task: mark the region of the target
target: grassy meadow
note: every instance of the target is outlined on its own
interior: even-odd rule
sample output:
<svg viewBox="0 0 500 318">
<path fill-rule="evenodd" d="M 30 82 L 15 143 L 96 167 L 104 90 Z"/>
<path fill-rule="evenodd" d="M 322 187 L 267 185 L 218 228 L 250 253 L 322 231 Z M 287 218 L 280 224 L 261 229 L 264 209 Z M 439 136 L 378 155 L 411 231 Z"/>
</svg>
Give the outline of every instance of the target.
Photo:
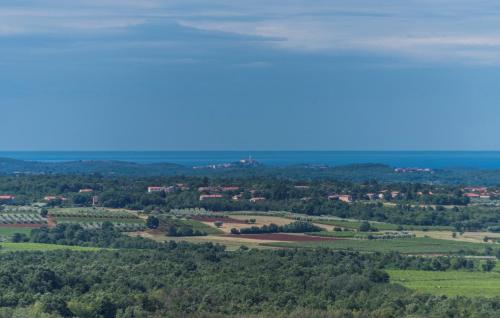
<svg viewBox="0 0 500 318">
<path fill-rule="evenodd" d="M 493 297 L 500 296 L 500 273 L 496 272 L 481 272 L 449 271 L 444 272 L 434 271 L 400 270 L 387 270 L 390 276 L 391 282 L 399 284 L 419 292 L 429 293 L 437 295 L 456 296 L 483 297 Z"/>
<path fill-rule="evenodd" d="M 91 247 L 73 246 L 50 244 L 34 243 L 20 243 L 2 242 L 0 245 L 0 252 L 28 251 L 50 251 L 55 250 L 66 249 L 76 251 L 96 251 L 100 248 Z"/>
<path fill-rule="evenodd" d="M 277 247 L 296 248 L 328 248 L 336 250 L 353 250 L 361 252 L 383 252 L 396 251 L 405 254 L 423 254 L 427 255 L 438 254 L 454 254 L 458 253 L 473 254 L 482 254 L 487 246 L 494 246 L 490 244 L 472 243 L 455 241 L 427 238 L 411 238 L 383 240 L 359 240 L 341 239 L 333 241 L 315 242 L 299 242 L 283 243 L 279 242 L 273 243 L 265 243 L 268 245 Z"/>
</svg>

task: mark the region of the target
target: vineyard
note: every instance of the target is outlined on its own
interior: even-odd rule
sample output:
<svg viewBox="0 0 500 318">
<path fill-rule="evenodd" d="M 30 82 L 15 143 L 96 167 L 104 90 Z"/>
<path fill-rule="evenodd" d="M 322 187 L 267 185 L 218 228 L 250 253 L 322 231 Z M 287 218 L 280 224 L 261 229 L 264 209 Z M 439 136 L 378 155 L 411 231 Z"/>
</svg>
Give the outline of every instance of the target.
<svg viewBox="0 0 500 318">
<path fill-rule="evenodd" d="M 146 229 L 146 227 L 144 223 L 129 223 L 111 222 L 116 229 L 120 231 L 126 232 L 130 232 L 141 231 Z M 97 229 L 101 228 L 101 227 L 104 222 L 94 221 L 70 221 L 64 220 L 66 221 L 60 221 L 56 223 L 61 224 L 77 224 L 81 226 L 85 229 Z"/>
<path fill-rule="evenodd" d="M 22 213 L 4 213 L 0 214 L 0 225 L 2 224 L 6 225 L 19 224 L 24 224 L 43 225 L 47 223 L 47 220 L 38 214 Z"/>
<path fill-rule="evenodd" d="M 138 217 L 137 214 L 128 211 L 118 210 L 74 208 L 66 208 L 64 209 L 54 209 L 48 212 L 50 216 L 54 219 L 57 224 L 68 224 L 68 223 L 81 225 L 84 229 L 97 229 L 101 227 L 104 222 L 111 222 L 116 229 L 126 232 L 140 231 L 146 229 L 144 220 Z"/>
<path fill-rule="evenodd" d="M 120 219 L 139 219 L 137 215 L 133 213 L 126 211 L 114 211 L 101 209 L 97 210 L 87 209 L 62 209 L 58 210 L 54 210 L 50 211 L 50 216 L 57 218 L 70 218 L 84 218 Z"/>
</svg>

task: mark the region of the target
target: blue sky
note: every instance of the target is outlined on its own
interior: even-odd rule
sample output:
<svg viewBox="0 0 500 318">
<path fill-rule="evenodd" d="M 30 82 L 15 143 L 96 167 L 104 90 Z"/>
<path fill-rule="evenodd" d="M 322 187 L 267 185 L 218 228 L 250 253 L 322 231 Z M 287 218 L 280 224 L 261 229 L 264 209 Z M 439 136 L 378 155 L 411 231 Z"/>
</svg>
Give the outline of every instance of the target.
<svg viewBox="0 0 500 318">
<path fill-rule="evenodd" d="M 0 6 L 0 150 L 474 150 L 500 150 L 500 114 L 500 5 L 499 1 L 430 0 L 426 1 L 320 0 L 215 0 L 209 1 L 187 0 L 2 0 Z"/>
</svg>

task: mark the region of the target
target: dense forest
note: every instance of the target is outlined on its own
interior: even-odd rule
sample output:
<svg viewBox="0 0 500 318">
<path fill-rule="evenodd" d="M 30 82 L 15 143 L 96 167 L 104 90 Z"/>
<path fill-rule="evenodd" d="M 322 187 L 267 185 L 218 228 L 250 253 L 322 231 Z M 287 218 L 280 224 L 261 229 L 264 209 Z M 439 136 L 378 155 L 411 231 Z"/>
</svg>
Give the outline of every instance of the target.
<svg viewBox="0 0 500 318">
<path fill-rule="evenodd" d="M 168 163 L 142 164 L 119 161 L 81 161 L 50 163 L 43 162 L 25 161 L 7 158 L 0 158 L 0 174 L 7 175 L 44 175 L 67 174 L 81 175 L 96 174 L 107 176 L 182 176 L 205 176 L 213 178 L 222 177 L 226 178 L 235 177 L 243 178 L 254 177 L 269 177 L 293 180 L 316 179 L 333 179 L 358 182 L 375 179 L 381 182 L 412 182 L 442 184 L 458 184 L 495 186 L 500 184 L 500 170 L 463 168 L 447 169 L 438 169 L 430 171 L 417 171 L 406 173 L 399 173 L 392 167 L 386 165 L 374 163 L 356 164 L 336 166 L 314 165 L 268 166 L 260 164 L 250 165 L 241 165 L 237 162 L 231 163 L 229 167 L 213 169 L 208 167 L 204 169 L 195 169 L 191 167 Z"/>
<path fill-rule="evenodd" d="M 222 246 L 209 244 L 197 245 L 171 242 L 141 249 L 121 249 L 92 252 L 59 251 L 47 252 L 23 252 L 0 254 L 0 289 L 0 317 L 11 317 L 225 317 L 237 314 L 242 317 L 452 317 L 460 316 L 493 317 L 500 308 L 500 300 L 492 299 L 433 296 L 415 293 L 400 286 L 391 284 L 384 268 L 443 270 L 447 269 L 478 270 L 474 261 L 457 258 L 443 258 L 431 259 L 402 256 L 398 254 L 363 254 L 322 250 L 284 250 L 270 251 L 241 249 L 235 252 L 226 252 Z"/>
</svg>

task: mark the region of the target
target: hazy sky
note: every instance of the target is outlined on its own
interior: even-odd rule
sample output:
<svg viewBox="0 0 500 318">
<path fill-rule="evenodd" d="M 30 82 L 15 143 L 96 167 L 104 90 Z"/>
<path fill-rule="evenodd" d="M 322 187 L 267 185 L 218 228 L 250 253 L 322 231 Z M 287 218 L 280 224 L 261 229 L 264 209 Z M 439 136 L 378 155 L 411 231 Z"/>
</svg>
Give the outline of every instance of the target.
<svg viewBox="0 0 500 318">
<path fill-rule="evenodd" d="M 381 1 L 365 0 L 203 0 L 1 0 L 0 8 L 0 150 L 390 150 L 500 150 L 500 2 L 476 0 Z"/>
</svg>

